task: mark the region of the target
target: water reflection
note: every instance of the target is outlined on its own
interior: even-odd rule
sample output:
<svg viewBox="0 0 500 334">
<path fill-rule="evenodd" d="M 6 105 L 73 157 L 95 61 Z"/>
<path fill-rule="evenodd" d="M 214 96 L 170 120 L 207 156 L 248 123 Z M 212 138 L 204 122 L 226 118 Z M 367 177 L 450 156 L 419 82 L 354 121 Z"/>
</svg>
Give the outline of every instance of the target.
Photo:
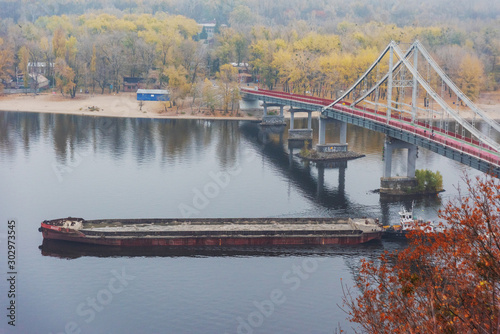
<svg viewBox="0 0 500 334">
<path fill-rule="evenodd" d="M 76 259 L 82 257 L 197 257 L 276 257 L 299 256 L 329 256 L 358 257 L 363 254 L 368 257 L 372 254 L 377 254 L 386 249 L 388 244 L 391 249 L 390 243 L 385 242 L 385 247 L 382 241 L 378 240 L 374 240 L 364 244 L 356 245 L 328 245 L 306 246 L 288 246 L 284 245 L 276 246 L 264 246 L 254 247 L 248 246 L 226 247 L 143 247 L 125 247 L 94 245 L 81 244 L 59 240 L 43 240 L 43 244 L 39 246 L 42 255 L 64 259 Z M 399 244 L 392 244 L 395 249 L 401 245 L 401 241 Z"/>
<path fill-rule="evenodd" d="M 69 215 L 82 216 L 88 219 L 109 218 L 180 217 L 180 204 L 193 205 L 196 190 L 202 191 L 213 180 L 210 175 L 228 171 L 236 162 L 241 168 L 239 174 L 232 176 L 227 186 L 195 213 L 196 217 L 281 217 L 384 216 L 385 222 L 396 221 L 400 204 L 411 205 L 405 201 L 385 202 L 370 191 L 378 187 L 382 169 L 383 135 L 352 126 L 348 127 L 349 148 L 367 156 L 335 166 L 322 166 L 303 163 L 287 145 L 287 126 L 264 131 L 253 121 L 139 120 L 42 114 L 0 112 L 0 183 L 5 190 L 0 195 L 0 217 L 4 221 L 14 216 L 19 222 L 20 271 L 24 273 L 23 288 L 25 300 L 19 303 L 19 314 L 27 315 L 26 332 L 60 332 L 75 316 L 75 307 L 102 289 L 103 278 L 107 282 L 109 270 L 125 267 L 128 273 L 141 277 L 121 293 L 116 312 L 104 312 L 89 325 L 77 318 L 84 332 L 117 332 L 117 324 L 129 332 L 140 332 L 147 328 L 152 332 L 162 332 L 166 327 L 176 332 L 223 332 L 237 329 L 236 317 L 246 317 L 253 309 L 253 300 L 263 300 L 276 287 L 288 292 L 287 301 L 260 330 L 264 332 L 329 332 L 338 322 L 344 327 L 350 327 L 336 305 L 341 303 L 340 280 L 350 285 L 358 270 L 360 258 L 374 258 L 383 251 L 403 246 L 385 241 L 362 245 L 291 249 L 273 249 L 203 250 L 202 255 L 191 249 L 176 253 L 136 253 L 136 249 L 118 251 L 84 246 L 43 243 L 41 253 L 37 248 L 43 241 L 37 229 L 41 220 Z M 417 163 L 426 168 L 442 171 L 447 191 L 444 196 L 456 194 L 453 187 L 459 179 L 461 165 L 426 150 L 420 150 Z M 302 282 L 302 288 L 292 291 L 282 280 L 283 274 L 303 262 L 303 257 L 325 259 L 310 280 Z M 72 172 L 62 172 L 63 180 L 58 180 L 51 166 L 54 161 L 71 167 Z M 420 200 L 415 203 L 416 210 L 437 211 L 436 203 Z M 327 141 L 335 142 L 338 138 L 337 123 L 327 124 Z M 296 120 L 296 128 L 306 126 L 307 120 Z M 55 257 L 79 259 L 70 261 L 60 260 Z M 312 126 L 317 134 L 317 120 Z M 122 314 L 136 314 L 128 318 Z M 301 313 L 292 319 L 289 315 Z M 76 164 L 79 155 L 82 163 Z"/>
<path fill-rule="evenodd" d="M 71 162 L 75 155 L 91 149 L 95 153 L 106 154 L 117 161 L 128 158 L 123 157 L 129 148 L 137 163 L 141 165 L 155 158 L 158 149 L 163 162 L 181 160 L 185 156 L 191 156 L 193 151 L 202 152 L 209 146 L 214 138 L 218 140 L 216 152 L 216 156 L 223 166 L 231 166 L 235 164 L 237 148 L 239 144 L 238 122 L 218 122 L 198 120 L 162 120 L 91 117 L 85 117 L 74 115 L 45 114 L 41 113 L 16 113 L 0 112 L 0 149 L 11 157 L 17 150 L 17 145 L 22 142 L 24 154 L 28 154 L 32 144 L 38 142 L 40 135 L 46 140 L 51 140 L 53 149 L 58 163 L 63 164 Z M 216 131 L 218 136 L 213 136 Z"/>
<path fill-rule="evenodd" d="M 312 165 L 299 159 L 295 155 L 304 143 L 300 143 L 296 148 L 287 142 L 288 126 L 261 126 L 256 122 L 247 121 L 163 120 L 115 118 L 29 113 L 4 113 L 0 114 L 0 149 L 8 156 L 15 155 L 17 143 L 21 143 L 25 155 L 29 154 L 30 148 L 42 138 L 46 141 L 51 142 L 56 160 L 62 170 L 68 165 L 75 166 L 82 155 L 92 152 L 112 159 L 119 162 L 133 160 L 139 166 L 149 165 L 158 158 L 161 165 L 183 164 L 187 161 L 192 162 L 206 163 L 207 155 L 223 170 L 235 166 L 238 162 L 238 152 L 243 140 L 250 143 L 254 148 L 281 172 L 282 176 L 295 186 L 308 198 L 325 208 L 339 210 L 345 214 L 361 214 L 370 215 L 370 212 L 361 212 L 358 204 L 351 199 L 346 187 L 353 187 L 345 183 L 349 162 L 326 165 L 322 164 Z M 348 130 L 348 140 L 350 150 L 377 156 L 381 155 L 382 134 L 351 126 Z M 328 122 L 327 127 L 327 142 L 337 142 L 340 128 L 339 122 Z M 386 202 L 402 202 L 399 198 L 395 199 L 380 198 L 383 220 L 385 222 Z M 422 149 L 419 160 L 427 164 L 427 160 L 435 158 Z M 440 207 L 439 198 L 429 199 L 425 206 Z M 333 170 L 336 176 L 325 181 L 325 170 Z M 297 119 L 296 128 L 307 126 L 307 119 Z M 316 133 L 318 123 L 316 119 L 313 123 L 313 128 Z M 403 152 L 395 152 L 396 159 Z M 406 161 L 401 155 L 401 161 Z"/>
<path fill-rule="evenodd" d="M 270 133 L 268 127 L 262 127 L 257 124 L 248 122 L 242 124 L 240 130 L 247 140 L 255 145 L 259 145 L 261 151 L 264 156 L 279 169 L 286 178 L 300 189 L 307 197 L 316 201 L 323 206 L 336 209 L 349 210 L 353 206 L 345 192 L 345 170 L 347 166 L 346 162 L 341 163 L 336 167 L 339 171 L 338 187 L 331 189 L 326 188 L 324 182 L 324 171 L 326 166 L 323 164 L 318 164 L 318 178 L 314 175 L 313 170 L 315 170 L 311 163 L 305 162 L 298 158 L 294 158 L 294 150 L 287 152 L 282 143 L 283 133 Z"/>
</svg>

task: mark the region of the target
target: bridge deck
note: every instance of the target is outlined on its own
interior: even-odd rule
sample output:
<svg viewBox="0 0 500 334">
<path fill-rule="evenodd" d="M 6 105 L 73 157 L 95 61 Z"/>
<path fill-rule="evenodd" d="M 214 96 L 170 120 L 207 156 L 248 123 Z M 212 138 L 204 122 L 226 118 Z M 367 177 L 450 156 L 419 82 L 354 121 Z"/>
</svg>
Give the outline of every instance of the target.
<svg viewBox="0 0 500 334">
<path fill-rule="evenodd" d="M 496 169 L 500 168 L 500 154 L 490 147 L 470 138 L 433 126 L 420 120 L 412 122 L 411 118 L 405 117 L 391 118 L 388 122 L 385 112 L 368 109 L 350 108 L 348 102 L 341 105 L 336 105 L 328 110 L 343 113 L 362 119 L 367 119 L 384 125 L 398 131 L 413 134 L 434 143 L 440 144 L 446 147 L 451 148 L 463 154 L 467 154 L 481 160 L 486 162 Z M 250 95 L 277 99 L 282 100 L 284 104 L 301 103 L 306 104 L 313 107 L 317 106 L 319 110 L 331 104 L 334 100 L 315 97 L 261 89 L 256 90 L 241 88 L 242 92 Z"/>
</svg>

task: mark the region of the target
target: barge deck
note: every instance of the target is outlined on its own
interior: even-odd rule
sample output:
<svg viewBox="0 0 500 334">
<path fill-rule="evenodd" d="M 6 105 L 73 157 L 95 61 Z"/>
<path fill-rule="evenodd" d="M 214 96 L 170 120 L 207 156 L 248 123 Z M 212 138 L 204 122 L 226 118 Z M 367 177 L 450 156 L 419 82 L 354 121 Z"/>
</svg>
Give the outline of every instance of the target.
<svg viewBox="0 0 500 334">
<path fill-rule="evenodd" d="M 87 220 L 70 217 L 41 222 L 40 230 L 44 239 L 63 240 L 80 243 L 129 247 L 138 246 L 142 247 L 157 246 L 260 246 L 283 245 L 358 244 L 381 238 L 383 229 L 376 219 L 368 218 L 239 218 L 217 219 L 206 218 L 200 219 L 117 219 Z"/>
</svg>

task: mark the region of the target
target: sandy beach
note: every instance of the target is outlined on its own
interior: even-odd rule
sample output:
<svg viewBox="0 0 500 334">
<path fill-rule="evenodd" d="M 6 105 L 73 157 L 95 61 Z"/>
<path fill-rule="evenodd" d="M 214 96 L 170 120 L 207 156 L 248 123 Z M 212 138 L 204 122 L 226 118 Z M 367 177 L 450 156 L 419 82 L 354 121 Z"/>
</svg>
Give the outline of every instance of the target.
<svg viewBox="0 0 500 334">
<path fill-rule="evenodd" d="M 168 108 L 166 112 L 164 106 L 159 102 L 145 101 L 141 109 L 135 93 L 106 94 L 102 95 L 79 94 L 73 99 L 56 94 L 48 93 L 43 93 L 38 95 L 27 94 L 0 95 L 0 111 L 38 112 L 113 117 L 158 118 L 201 119 L 242 119 L 259 120 L 262 115 L 262 110 L 243 110 L 236 114 L 216 112 L 215 115 L 203 110 L 192 110 L 186 101 L 183 108 Z M 493 119 L 500 120 L 500 92 L 482 93 L 476 104 Z M 473 113 L 469 111 L 460 111 L 461 116 L 472 119 Z M 299 113 L 295 117 L 307 117 L 306 113 Z M 290 117 L 289 113 L 285 112 L 285 117 Z M 318 116 L 319 113 L 313 113 L 314 118 Z"/>
<path fill-rule="evenodd" d="M 193 112 L 190 107 L 178 108 L 167 108 L 167 112 L 161 102 L 148 101 L 143 102 L 142 109 L 137 100 L 135 93 L 105 94 L 104 95 L 98 94 L 93 95 L 87 94 L 78 95 L 73 99 L 61 96 L 60 94 L 43 93 L 35 96 L 32 94 L 17 94 L 0 96 L 0 111 L 7 111 L 53 113 L 83 115 L 111 117 L 148 118 L 179 118 L 192 119 L 209 118 L 238 119 L 258 119 L 257 116 L 246 112 L 240 112 L 239 115 L 224 114 L 218 113 L 212 115 L 207 112 L 195 110 Z"/>
</svg>

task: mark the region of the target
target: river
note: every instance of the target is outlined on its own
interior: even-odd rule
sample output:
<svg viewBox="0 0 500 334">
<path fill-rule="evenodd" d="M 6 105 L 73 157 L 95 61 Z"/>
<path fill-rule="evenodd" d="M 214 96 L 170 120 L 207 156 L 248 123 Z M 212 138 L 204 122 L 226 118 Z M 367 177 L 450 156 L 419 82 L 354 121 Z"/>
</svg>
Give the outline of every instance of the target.
<svg viewBox="0 0 500 334">
<path fill-rule="evenodd" d="M 7 277 L 7 223 L 14 220 L 16 227 L 16 278 L 15 285 L 16 327 L 7 324 L 8 300 L 2 296 L 0 333 L 330 333 L 339 325 L 349 333 L 352 326 L 339 306 L 342 302 L 342 286 L 352 286 L 361 258 L 374 258 L 383 251 L 401 248 L 403 244 L 383 241 L 359 246 L 270 249 L 216 249 L 139 254 L 101 251 L 84 247 L 42 247 L 42 235 L 37 230 L 42 220 L 70 216 L 91 219 L 105 218 L 242 217 L 313 217 L 368 216 L 377 217 L 385 223 L 396 222 L 402 204 L 410 209 L 411 201 L 385 201 L 372 191 L 378 188 L 383 169 L 382 152 L 384 138 L 382 134 L 348 125 L 349 149 L 366 155 L 336 168 L 321 168 L 301 161 L 290 152 L 287 142 L 287 128 L 263 130 L 257 123 L 248 121 L 119 119 L 47 114 L 0 112 L 0 242 L 2 271 Z M 464 172 L 479 175 L 476 171 L 421 148 L 418 154 L 417 167 L 440 171 L 443 175 L 445 192 L 438 196 L 415 201 L 415 215 L 426 219 L 437 220 L 437 212 L 448 199 L 455 197 Z M 405 151 L 394 151 L 393 161 L 401 160 L 404 164 L 392 167 L 395 174 L 404 175 Z M 339 125 L 331 122 L 327 127 L 327 142 L 337 141 Z M 0 294 L 6 296 L 10 288 L 6 279 L 1 279 Z M 296 120 L 295 128 L 306 127 L 307 120 Z M 318 125 L 316 120 L 313 124 L 315 135 Z"/>
</svg>

